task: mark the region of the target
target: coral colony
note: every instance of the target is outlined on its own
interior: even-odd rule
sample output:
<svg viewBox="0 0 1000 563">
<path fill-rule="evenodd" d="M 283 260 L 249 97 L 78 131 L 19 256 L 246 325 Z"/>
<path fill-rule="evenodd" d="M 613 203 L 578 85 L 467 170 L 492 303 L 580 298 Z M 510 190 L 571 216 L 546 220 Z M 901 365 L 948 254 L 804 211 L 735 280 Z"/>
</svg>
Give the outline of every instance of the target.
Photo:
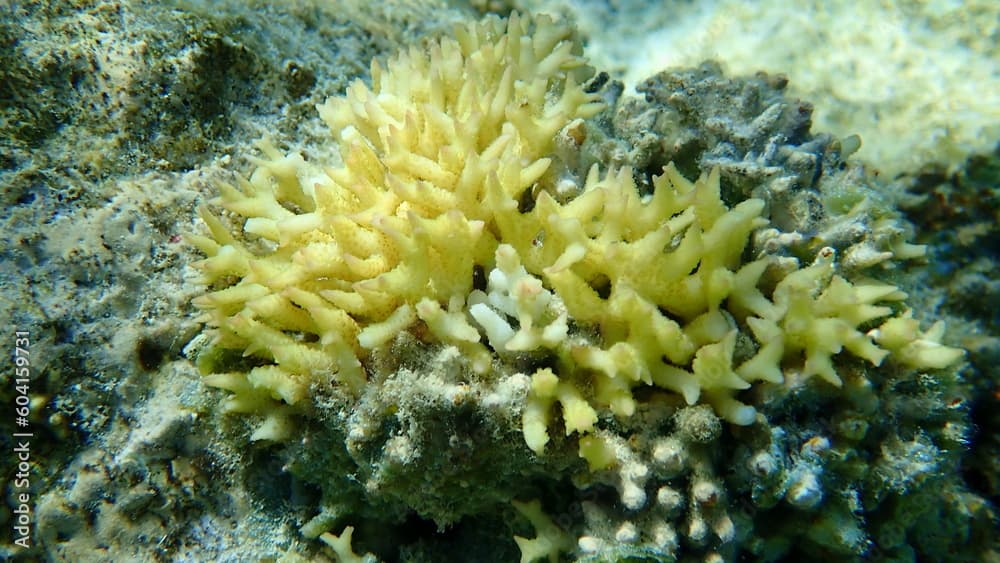
<svg viewBox="0 0 1000 563">
<path fill-rule="evenodd" d="M 290 472 L 322 489 L 320 513 L 302 529 L 306 537 L 321 537 L 343 561 L 362 560 L 350 547 L 358 525 L 410 510 L 442 527 L 512 502 L 511 520 L 535 527 L 535 539 L 516 538 L 523 561 L 556 560 L 563 553 L 598 562 L 643 556 L 669 559 L 696 552 L 707 560 L 744 550 L 772 556 L 790 548 L 758 528 L 785 529 L 801 512 L 811 514 L 801 533 L 818 551 L 854 555 L 865 552 L 868 534 L 903 535 L 914 520 L 875 510 L 888 494 L 903 498 L 909 482 L 927 475 L 904 460 L 936 449 L 932 426 L 910 413 L 908 434 L 865 433 L 890 386 L 944 372 L 963 358 L 963 351 L 943 345 L 944 325 L 923 329 L 898 285 L 877 281 L 878 265 L 921 256 L 924 249 L 896 241 L 879 249 L 877 259 L 844 267 L 847 246 L 775 244 L 793 237 L 772 221 L 782 200 L 775 190 L 732 189 L 724 165 L 690 178 L 666 161 L 650 173 L 601 157 L 601 135 L 616 99 L 586 65 L 571 29 L 547 18 L 512 15 L 457 28 L 455 35 L 399 54 L 384 66 L 372 63 L 370 86 L 358 80 L 318 109 L 342 162 L 328 166 L 264 143 L 256 172 L 235 186 L 221 183 L 219 200 L 199 210 L 208 232 L 188 239 L 207 257 L 196 265 L 207 291 L 195 301 L 215 341 L 198 357 L 208 385 L 229 391 L 224 409 L 251 417 L 253 441 L 278 444 Z M 885 481 L 874 484 L 852 475 L 865 460 L 849 452 L 862 447 L 884 452 Z M 543 492 L 547 481 L 569 487 L 580 496 L 555 510 Z M 810 427 L 795 420 L 822 408 L 825 422 Z M 829 222 L 854 220 L 863 206 L 854 205 Z M 601 501 L 600 490 L 617 491 L 617 502 Z M 549 510 L 576 514 L 568 522 Z"/>
</svg>

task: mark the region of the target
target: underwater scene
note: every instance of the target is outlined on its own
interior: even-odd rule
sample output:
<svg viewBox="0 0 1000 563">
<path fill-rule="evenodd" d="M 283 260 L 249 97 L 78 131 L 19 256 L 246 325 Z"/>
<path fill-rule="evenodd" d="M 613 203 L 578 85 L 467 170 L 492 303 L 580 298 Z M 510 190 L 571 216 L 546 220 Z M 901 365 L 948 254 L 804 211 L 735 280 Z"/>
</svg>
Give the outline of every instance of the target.
<svg viewBox="0 0 1000 563">
<path fill-rule="evenodd" d="M 528 563 L 931 562 L 1000 563 L 1000 2 L 993 0 L 776 1 L 697 0 L 4 0 L 0 5 L 0 317 L 5 325 L 0 418 L 0 562 Z"/>
</svg>

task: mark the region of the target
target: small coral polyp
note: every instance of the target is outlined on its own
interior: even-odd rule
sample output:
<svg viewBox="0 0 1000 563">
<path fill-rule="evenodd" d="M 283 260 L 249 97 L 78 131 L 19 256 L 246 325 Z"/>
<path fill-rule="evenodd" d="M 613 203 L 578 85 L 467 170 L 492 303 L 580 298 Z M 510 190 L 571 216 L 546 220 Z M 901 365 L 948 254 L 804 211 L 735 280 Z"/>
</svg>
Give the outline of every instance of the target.
<svg viewBox="0 0 1000 563">
<path fill-rule="evenodd" d="M 208 257 L 197 264 L 208 291 L 196 301 L 220 348 L 237 350 L 258 360 L 250 370 L 207 375 L 206 383 L 231 391 L 226 409 L 265 416 L 253 439 L 283 440 L 291 434 L 290 415 L 304 411 L 317 385 L 353 396 L 373 377 L 372 351 L 390 345 L 402 331 L 418 331 L 429 346 L 456 346 L 469 361 L 470 373 L 497 378 L 511 377 L 527 357 L 541 357 L 523 405 L 522 422 L 526 445 L 542 455 L 553 428 L 588 436 L 580 455 L 601 457 L 596 430 L 605 416 L 629 417 L 636 409 L 635 387 L 652 386 L 680 394 L 687 403 L 707 402 L 725 420 L 742 426 L 755 422 L 756 410 L 735 397 L 756 382 L 783 383 L 789 372 L 841 385 L 832 357 L 844 351 L 876 365 L 901 350 L 909 367 L 940 367 L 957 361 L 963 352 L 937 344 L 939 328 L 923 333 L 907 313 L 893 317 L 905 295 L 891 285 L 851 282 L 836 273 L 833 251 L 825 248 L 808 268 L 776 268 L 777 257 L 745 257 L 750 234 L 769 225 L 763 200 L 748 199 L 729 207 L 722 200 L 717 172 L 689 182 L 671 164 L 654 180 L 652 193 L 640 193 L 628 168 L 602 172 L 595 165 L 574 193 L 567 193 L 566 168 L 556 154 L 556 135 L 601 111 L 601 98 L 580 86 L 590 75 L 570 29 L 543 17 L 533 19 L 515 16 L 457 28 L 456 35 L 400 54 L 383 68 L 373 62 L 370 87 L 359 81 L 318 108 L 343 159 L 340 166 L 321 169 L 296 154 L 284 155 L 265 142 L 258 169 L 238 186 L 222 185 L 218 203 L 228 212 L 226 220 L 201 207 L 209 235 L 189 238 Z M 781 280 L 763 289 L 760 280 L 768 270 Z M 734 360 L 738 340 L 751 351 Z M 486 274 L 486 284 L 476 284 L 477 269 Z M 869 335 L 873 321 L 886 322 Z"/>
</svg>

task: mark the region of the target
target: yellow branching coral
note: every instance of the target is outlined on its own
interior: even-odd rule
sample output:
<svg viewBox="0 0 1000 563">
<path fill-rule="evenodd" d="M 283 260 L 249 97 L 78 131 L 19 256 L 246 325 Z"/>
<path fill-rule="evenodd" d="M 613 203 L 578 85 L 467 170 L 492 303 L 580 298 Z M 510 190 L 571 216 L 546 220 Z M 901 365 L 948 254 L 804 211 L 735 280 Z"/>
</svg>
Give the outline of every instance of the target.
<svg viewBox="0 0 1000 563">
<path fill-rule="evenodd" d="M 189 238 L 208 257 L 198 264 L 202 283 L 217 288 L 196 300 L 222 347 L 242 349 L 269 362 L 246 373 L 214 375 L 207 381 L 235 393 L 227 407 L 233 411 L 275 413 L 265 396 L 294 406 L 317 383 L 335 383 L 356 390 L 366 379 L 359 359 L 420 318 L 444 341 L 477 344 L 479 335 L 464 319 L 464 304 L 472 289 L 474 265 L 491 265 L 499 236 L 493 204 L 515 215 L 517 198 L 545 174 L 557 131 L 572 119 L 591 116 L 601 108 L 596 95 L 586 93 L 577 85 L 588 74 L 569 29 L 542 17 L 534 21 L 513 15 L 506 23 L 496 17 L 456 30 L 456 39 L 442 39 L 425 52 L 415 48 L 388 62 L 386 71 L 373 62 L 371 88 L 357 80 L 343 97 L 331 99 L 318 109 L 337 140 L 344 165 L 312 176 L 300 155 L 283 156 L 266 143 L 258 171 L 237 187 L 222 184 L 220 204 L 242 220 L 242 236 L 235 236 L 205 208 L 198 210 L 211 234 Z M 481 345 L 474 348 L 483 371 L 490 365 Z M 281 433 L 258 432 L 256 438 L 282 438 Z"/>
<path fill-rule="evenodd" d="M 378 560 L 372 555 L 366 554 L 363 556 L 357 554 L 353 551 L 352 544 L 352 538 L 354 530 L 353 526 L 347 526 L 338 537 L 328 532 L 321 534 L 320 539 L 331 548 L 336 555 L 338 563 L 373 563 Z"/>
<path fill-rule="evenodd" d="M 521 563 L 531 563 L 536 561 L 545 560 L 552 562 L 558 561 L 560 553 L 570 550 L 574 542 L 572 537 L 561 529 L 542 511 L 541 504 L 537 499 L 527 502 L 512 501 L 513 506 L 533 525 L 536 531 L 536 538 L 530 539 L 518 536 L 514 538 L 522 554 Z"/>
<path fill-rule="evenodd" d="M 603 413 L 626 417 L 635 411 L 634 387 L 653 386 L 676 392 L 689 404 L 704 400 L 732 424 L 751 424 L 756 412 L 735 397 L 755 381 L 782 382 L 787 368 L 840 385 L 832 357 L 843 350 L 878 365 L 890 352 L 912 367 L 939 367 L 958 360 L 962 353 L 938 344 L 939 327 L 922 334 L 909 318 L 894 317 L 885 303 L 906 297 L 892 286 L 850 282 L 836 274 L 831 250 L 810 266 L 789 273 L 766 295 L 758 286 L 770 259 L 742 263 L 751 232 L 768 224 L 763 200 L 749 199 L 730 208 L 722 201 L 717 171 L 690 182 L 670 164 L 653 181 L 653 192 L 641 195 L 628 168 L 602 172 L 595 166 L 568 196 L 564 177 L 557 198 L 554 138 L 574 120 L 593 116 L 603 105 L 579 85 L 589 74 L 569 29 L 543 17 L 531 19 L 513 16 L 506 23 L 496 17 L 468 26 L 422 50 L 414 48 L 389 61 L 385 69 L 373 63 L 370 87 L 359 81 L 318 108 L 341 153 L 342 166 L 318 170 L 297 155 L 283 156 L 267 143 L 256 173 L 236 186 L 222 185 L 219 202 L 243 228 L 236 234 L 206 208 L 199 209 L 209 234 L 189 238 L 208 258 L 196 264 L 209 291 L 196 300 L 220 347 L 239 350 L 259 360 L 248 372 L 210 374 L 206 383 L 231 391 L 228 410 L 266 415 L 254 439 L 283 439 L 290 431 L 288 416 L 307 402 L 315 385 L 337 386 L 352 394 L 366 385 L 369 353 L 419 324 L 431 339 L 461 349 L 475 372 L 511 375 L 505 361 L 519 354 L 544 354 L 553 360 L 533 374 L 522 417 L 524 437 L 531 450 L 542 453 L 559 411 L 565 433 L 591 434 Z M 735 366 L 734 354 L 740 334 L 753 337 L 756 354 Z M 861 332 L 873 321 L 889 317 L 877 332 Z M 473 287 L 477 269 L 486 273 L 486 287 Z"/>
</svg>

